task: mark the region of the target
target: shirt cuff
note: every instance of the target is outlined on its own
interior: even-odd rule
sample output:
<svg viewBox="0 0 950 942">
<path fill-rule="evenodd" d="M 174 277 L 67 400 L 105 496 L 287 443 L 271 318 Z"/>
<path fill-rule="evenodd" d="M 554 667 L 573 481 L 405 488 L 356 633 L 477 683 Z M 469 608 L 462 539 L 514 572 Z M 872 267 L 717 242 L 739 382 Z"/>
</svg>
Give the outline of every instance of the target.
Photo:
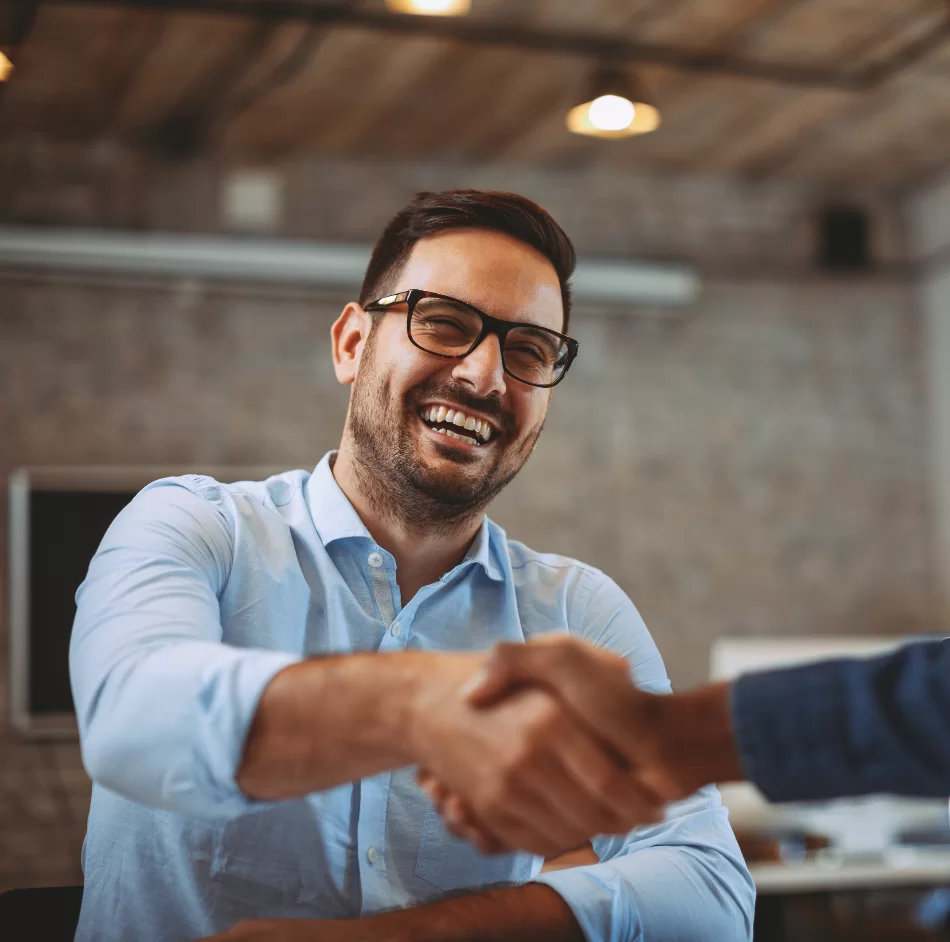
<svg viewBox="0 0 950 942">
<path fill-rule="evenodd" d="M 847 761 L 847 721 L 844 671 L 848 662 L 837 660 L 741 676 L 732 684 L 731 705 L 733 725 L 745 776 L 771 801 L 807 801 L 826 797 L 830 786 L 841 792 L 852 777 Z"/>
<path fill-rule="evenodd" d="M 561 896 L 572 911 L 588 942 L 607 942 L 639 938 L 640 915 L 629 889 L 617 868 L 608 864 L 594 864 L 588 866 L 552 871 L 540 874 L 530 881 L 550 886 Z"/>
<path fill-rule="evenodd" d="M 196 698 L 196 726 L 192 757 L 193 766 L 190 780 L 178 783 L 184 791 L 192 792 L 190 797 L 182 796 L 188 804 L 196 799 L 215 817 L 232 817 L 274 804 L 251 799 L 241 791 L 235 780 L 242 757 L 246 738 L 264 690 L 277 673 L 302 659 L 297 656 L 282 652 L 227 648 L 229 656 L 225 664 L 218 663 L 203 677 Z M 169 783 L 172 797 L 176 791 L 175 783 Z"/>
</svg>

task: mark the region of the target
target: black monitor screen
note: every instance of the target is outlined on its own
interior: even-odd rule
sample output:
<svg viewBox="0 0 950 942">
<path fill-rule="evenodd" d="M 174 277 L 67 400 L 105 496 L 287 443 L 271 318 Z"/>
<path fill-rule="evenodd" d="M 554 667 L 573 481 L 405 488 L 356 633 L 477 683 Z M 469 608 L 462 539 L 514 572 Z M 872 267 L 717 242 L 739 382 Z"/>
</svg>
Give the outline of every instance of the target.
<svg viewBox="0 0 950 942">
<path fill-rule="evenodd" d="M 68 661 L 69 639 L 76 610 L 75 599 L 76 590 L 85 577 L 91 560 L 111 522 L 137 491 L 117 492 L 35 490 L 30 493 L 29 662 L 29 709 L 31 714 L 73 713 L 74 708 L 69 680 Z"/>
</svg>

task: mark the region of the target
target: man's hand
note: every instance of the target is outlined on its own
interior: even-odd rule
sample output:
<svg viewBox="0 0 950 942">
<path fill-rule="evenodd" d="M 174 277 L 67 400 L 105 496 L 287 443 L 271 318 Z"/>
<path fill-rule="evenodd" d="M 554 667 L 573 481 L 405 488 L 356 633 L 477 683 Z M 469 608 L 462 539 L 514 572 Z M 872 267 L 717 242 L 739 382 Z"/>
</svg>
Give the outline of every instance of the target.
<svg viewBox="0 0 950 942">
<path fill-rule="evenodd" d="M 557 634 L 525 644 L 499 644 L 466 687 L 465 693 L 473 705 L 492 710 L 507 699 L 523 696 L 526 688 L 551 692 L 589 732 L 608 745 L 629 770 L 629 776 L 639 787 L 638 795 L 651 795 L 658 803 L 681 799 L 705 783 L 740 779 L 742 775 L 731 728 L 728 706 L 728 687 L 716 684 L 688 694 L 661 696 L 641 692 L 630 682 L 627 664 L 622 658 L 575 639 Z M 462 793 L 428 767 L 418 778 L 443 815 L 450 831 L 485 848 L 494 840 L 521 847 L 518 834 L 489 826 Z M 648 823 L 656 817 L 655 806 L 648 817 L 636 817 L 639 809 L 632 805 L 627 810 L 631 826 Z M 584 839 L 603 831 L 591 831 Z"/>
<path fill-rule="evenodd" d="M 476 844 L 487 853 L 521 848 L 546 857 L 579 846 L 593 834 L 626 832 L 637 823 L 659 819 L 662 801 L 632 775 L 621 757 L 575 715 L 574 711 L 550 692 L 541 688 L 513 690 L 497 702 L 478 706 L 466 701 L 463 692 L 484 660 L 462 655 L 445 657 L 438 672 L 421 687 L 410 709 L 414 727 L 410 735 L 417 761 L 463 802 L 481 825 Z"/>
</svg>

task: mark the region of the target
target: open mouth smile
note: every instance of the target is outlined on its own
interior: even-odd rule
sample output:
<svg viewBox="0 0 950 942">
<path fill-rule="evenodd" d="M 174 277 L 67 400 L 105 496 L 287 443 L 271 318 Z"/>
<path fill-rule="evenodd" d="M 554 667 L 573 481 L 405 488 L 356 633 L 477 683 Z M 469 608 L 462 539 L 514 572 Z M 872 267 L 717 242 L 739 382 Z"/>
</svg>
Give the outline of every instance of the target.
<svg viewBox="0 0 950 942">
<path fill-rule="evenodd" d="M 432 405 L 423 407 L 418 413 L 424 424 L 435 433 L 474 447 L 481 447 L 498 434 L 492 425 L 484 419 L 480 419 L 453 408 Z"/>
</svg>

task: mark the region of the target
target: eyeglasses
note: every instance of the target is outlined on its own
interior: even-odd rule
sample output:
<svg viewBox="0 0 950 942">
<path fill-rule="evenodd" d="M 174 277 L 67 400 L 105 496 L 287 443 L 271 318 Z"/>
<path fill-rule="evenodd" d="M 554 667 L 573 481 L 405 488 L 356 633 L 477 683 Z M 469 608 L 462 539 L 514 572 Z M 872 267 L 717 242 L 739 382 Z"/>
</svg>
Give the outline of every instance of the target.
<svg viewBox="0 0 950 942">
<path fill-rule="evenodd" d="M 434 355 L 449 358 L 463 358 L 470 354 L 489 333 L 499 337 L 504 372 L 519 381 L 537 387 L 552 387 L 561 381 L 578 352 L 578 341 L 542 326 L 495 318 L 458 299 L 419 289 L 411 289 L 370 302 L 363 309 L 367 311 L 388 311 L 400 304 L 407 304 L 407 331 L 409 339 L 417 348 Z"/>
</svg>

